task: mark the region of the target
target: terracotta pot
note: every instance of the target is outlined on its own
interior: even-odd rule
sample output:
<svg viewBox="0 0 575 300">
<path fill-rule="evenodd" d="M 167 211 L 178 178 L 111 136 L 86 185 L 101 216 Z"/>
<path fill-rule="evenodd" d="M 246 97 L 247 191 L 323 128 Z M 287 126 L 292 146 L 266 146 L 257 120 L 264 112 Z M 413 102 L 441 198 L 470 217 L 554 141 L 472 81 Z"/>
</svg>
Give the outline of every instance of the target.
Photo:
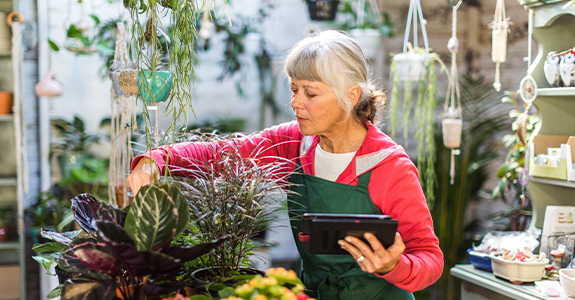
<svg viewBox="0 0 575 300">
<path fill-rule="evenodd" d="M 121 183 L 115 186 L 116 198 L 118 207 L 123 209 L 124 208 L 131 203 L 133 199 L 133 195 L 129 188 L 130 187 L 126 187 L 126 191 L 127 195 L 124 194 L 124 185 L 125 184 Z"/>
<path fill-rule="evenodd" d="M 0 115 L 6 114 L 10 114 L 12 113 L 13 99 L 13 93 L 9 92 L 0 91 Z"/>
<path fill-rule="evenodd" d="M 0 226 L 0 242 L 4 242 L 7 239 L 9 230 L 8 226 Z"/>
<path fill-rule="evenodd" d="M 188 297 L 195 295 L 199 294 L 198 293 L 196 288 L 192 287 L 185 287 L 183 288 L 185 292 L 185 296 Z"/>
</svg>

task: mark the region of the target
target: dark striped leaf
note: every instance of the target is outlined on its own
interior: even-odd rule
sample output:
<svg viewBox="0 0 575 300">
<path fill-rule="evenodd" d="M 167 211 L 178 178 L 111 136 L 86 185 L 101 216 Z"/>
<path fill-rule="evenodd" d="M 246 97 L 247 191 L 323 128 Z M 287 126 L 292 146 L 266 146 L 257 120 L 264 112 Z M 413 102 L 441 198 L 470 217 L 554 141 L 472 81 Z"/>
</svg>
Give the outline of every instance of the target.
<svg viewBox="0 0 575 300">
<path fill-rule="evenodd" d="M 134 241 L 138 250 L 143 251 L 160 249 L 170 244 L 172 240 L 186 228 L 189 218 L 188 204 L 186 199 L 177 186 L 169 183 L 155 184 L 145 186 L 140 189 L 129 209 L 125 224 L 125 229 Z"/>
<path fill-rule="evenodd" d="M 72 204 L 72 209 L 76 221 L 83 230 L 88 233 L 91 233 L 97 230 L 95 222 L 99 220 L 105 220 L 112 221 L 122 226 L 124 225 L 126 214 L 124 211 L 97 199 L 89 194 L 85 193 L 77 196 L 71 200 Z"/>
<path fill-rule="evenodd" d="M 109 300 L 113 299 L 116 293 L 117 284 L 115 279 L 106 274 L 91 272 L 82 274 L 73 278 L 71 282 L 67 281 L 62 290 L 62 300 Z"/>
</svg>

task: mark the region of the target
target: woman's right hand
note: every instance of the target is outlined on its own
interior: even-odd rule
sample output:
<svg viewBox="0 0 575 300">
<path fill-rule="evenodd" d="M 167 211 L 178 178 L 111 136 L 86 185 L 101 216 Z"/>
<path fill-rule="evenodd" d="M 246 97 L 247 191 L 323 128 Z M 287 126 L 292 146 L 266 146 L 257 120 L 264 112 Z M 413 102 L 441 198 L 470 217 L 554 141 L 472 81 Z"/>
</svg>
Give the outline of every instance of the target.
<svg viewBox="0 0 575 300">
<path fill-rule="evenodd" d="M 132 172 L 127 178 L 126 180 L 134 196 L 136 195 L 141 187 L 156 182 L 158 174 L 158 170 L 156 165 L 153 161 L 148 158 L 142 158 L 138 163 Z"/>
</svg>

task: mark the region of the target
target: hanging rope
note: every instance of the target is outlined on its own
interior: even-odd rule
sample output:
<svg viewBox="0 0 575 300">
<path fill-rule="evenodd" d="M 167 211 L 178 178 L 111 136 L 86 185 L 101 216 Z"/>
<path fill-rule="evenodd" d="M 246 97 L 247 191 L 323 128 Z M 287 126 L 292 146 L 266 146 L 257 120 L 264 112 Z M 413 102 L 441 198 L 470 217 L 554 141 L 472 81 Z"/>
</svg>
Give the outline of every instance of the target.
<svg viewBox="0 0 575 300">
<path fill-rule="evenodd" d="M 500 77 L 500 64 L 506 61 L 507 39 L 508 31 L 510 23 L 508 18 L 506 17 L 505 10 L 504 0 L 497 0 L 496 5 L 494 19 L 490 26 L 492 29 L 492 60 L 496 65 L 496 69 L 495 78 L 493 86 L 499 92 L 501 88 Z"/>
<path fill-rule="evenodd" d="M 20 26 L 25 22 L 20 13 L 13 12 L 8 15 L 7 20 L 8 25 L 12 27 L 12 59 L 14 82 L 13 107 L 13 112 L 15 132 L 16 148 L 17 178 L 17 186 L 18 212 L 18 233 L 22 236 L 24 228 L 23 215 L 20 213 L 24 211 L 24 193 L 28 191 L 28 183 L 26 155 L 26 140 L 25 121 L 22 106 L 22 94 L 24 90 L 23 85 L 22 62 L 23 58 L 21 46 L 22 41 L 21 30 Z"/>
<path fill-rule="evenodd" d="M 457 31 L 457 11 L 462 3 L 461 0 L 456 6 L 452 6 L 452 35 L 448 43 L 447 47 L 451 54 L 451 67 L 447 92 L 444 108 L 445 117 L 442 123 L 442 127 L 444 143 L 446 147 L 451 148 L 450 175 L 450 183 L 454 185 L 455 171 L 455 161 L 454 156 L 459 154 L 461 152 L 456 148 L 460 147 L 462 126 L 462 119 L 461 121 L 462 111 L 460 97 L 460 92 L 458 78 L 458 72 L 456 58 L 459 46 L 459 42 L 456 35 Z"/>
<path fill-rule="evenodd" d="M 413 47 L 416 48 L 418 47 L 418 38 L 417 25 L 418 17 L 421 24 L 421 28 L 423 37 L 426 54 L 429 54 L 429 46 L 425 27 L 426 23 L 425 19 L 423 18 L 421 6 L 419 0 L 411 0 L 408 14 L 407 23 L 404 39 L 403 49 L 403 53 L 407 53 L 408 47 L 409 36 L 410 36 L 411 23 L 413 23 L 413 31 L 414 35 L 413 40 Z M 413 16 L 415 13 L 415 17 Z"/>
</svg>

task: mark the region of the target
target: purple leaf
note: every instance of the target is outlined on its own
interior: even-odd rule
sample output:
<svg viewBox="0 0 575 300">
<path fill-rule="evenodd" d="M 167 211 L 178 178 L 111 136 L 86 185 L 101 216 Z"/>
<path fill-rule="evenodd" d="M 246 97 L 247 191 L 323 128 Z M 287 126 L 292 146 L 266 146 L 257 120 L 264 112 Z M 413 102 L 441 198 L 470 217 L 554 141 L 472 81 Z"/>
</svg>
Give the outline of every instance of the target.
<svg viewBox="0 0 575 300">
<path fill-rule="evenodd" d="M 97 230 L 96 225 L 96 220 L 107 220 L 112 221 L 122 226 L 124 225 L 125 220 L 127 213 L 95 198 L 89 194 L 85 193 L 77 196 L 71 200 L 72 204 L 72 208 L 74 215 L 76 221 L 85 232 L 91 233 Z"/>
<path fill-rule="evenodd" d="M 67 236 L 54 230 L 52 230 L 41 228 L 41 233 L 42 237 L 52 240 L 65 245 L 68 245 L 73 242 L 73 238 Z"/>
<path fill-rule="evenodd" d="M 87 267 L 96 272 L 107 273 L 114 277 L 116 276 L 119 269 L 119 262 L 111 255 L 104 252 L 101 248 L 105 247 L 97 247 L 97 246 L 93 248 L 84 246 L 74 250 L 74 255 L 87 266 Z"/>
<path fill-rule="evenodd" d="M 182 262 L 186 262 L 201 256 L 209 252 L 213 249 L 217 247 L 227 240 L 230 236 L 226 235 L 208 243 L 203 243 L 190 246 L 172 246 L 168 248 L 162 249 L 161 252 L 168 255 L 181 260 Z"/>
<path fill-rule="evenodd" d="M 113 299 L 116 293 L 117 284 L 115 279 L 106 274 L 92 272 L 88 272 L 72 278 L 74 279 L 65 283 L 61 293 L 62 297 L 62 300 L 109 300 Z"/>
</svg>

